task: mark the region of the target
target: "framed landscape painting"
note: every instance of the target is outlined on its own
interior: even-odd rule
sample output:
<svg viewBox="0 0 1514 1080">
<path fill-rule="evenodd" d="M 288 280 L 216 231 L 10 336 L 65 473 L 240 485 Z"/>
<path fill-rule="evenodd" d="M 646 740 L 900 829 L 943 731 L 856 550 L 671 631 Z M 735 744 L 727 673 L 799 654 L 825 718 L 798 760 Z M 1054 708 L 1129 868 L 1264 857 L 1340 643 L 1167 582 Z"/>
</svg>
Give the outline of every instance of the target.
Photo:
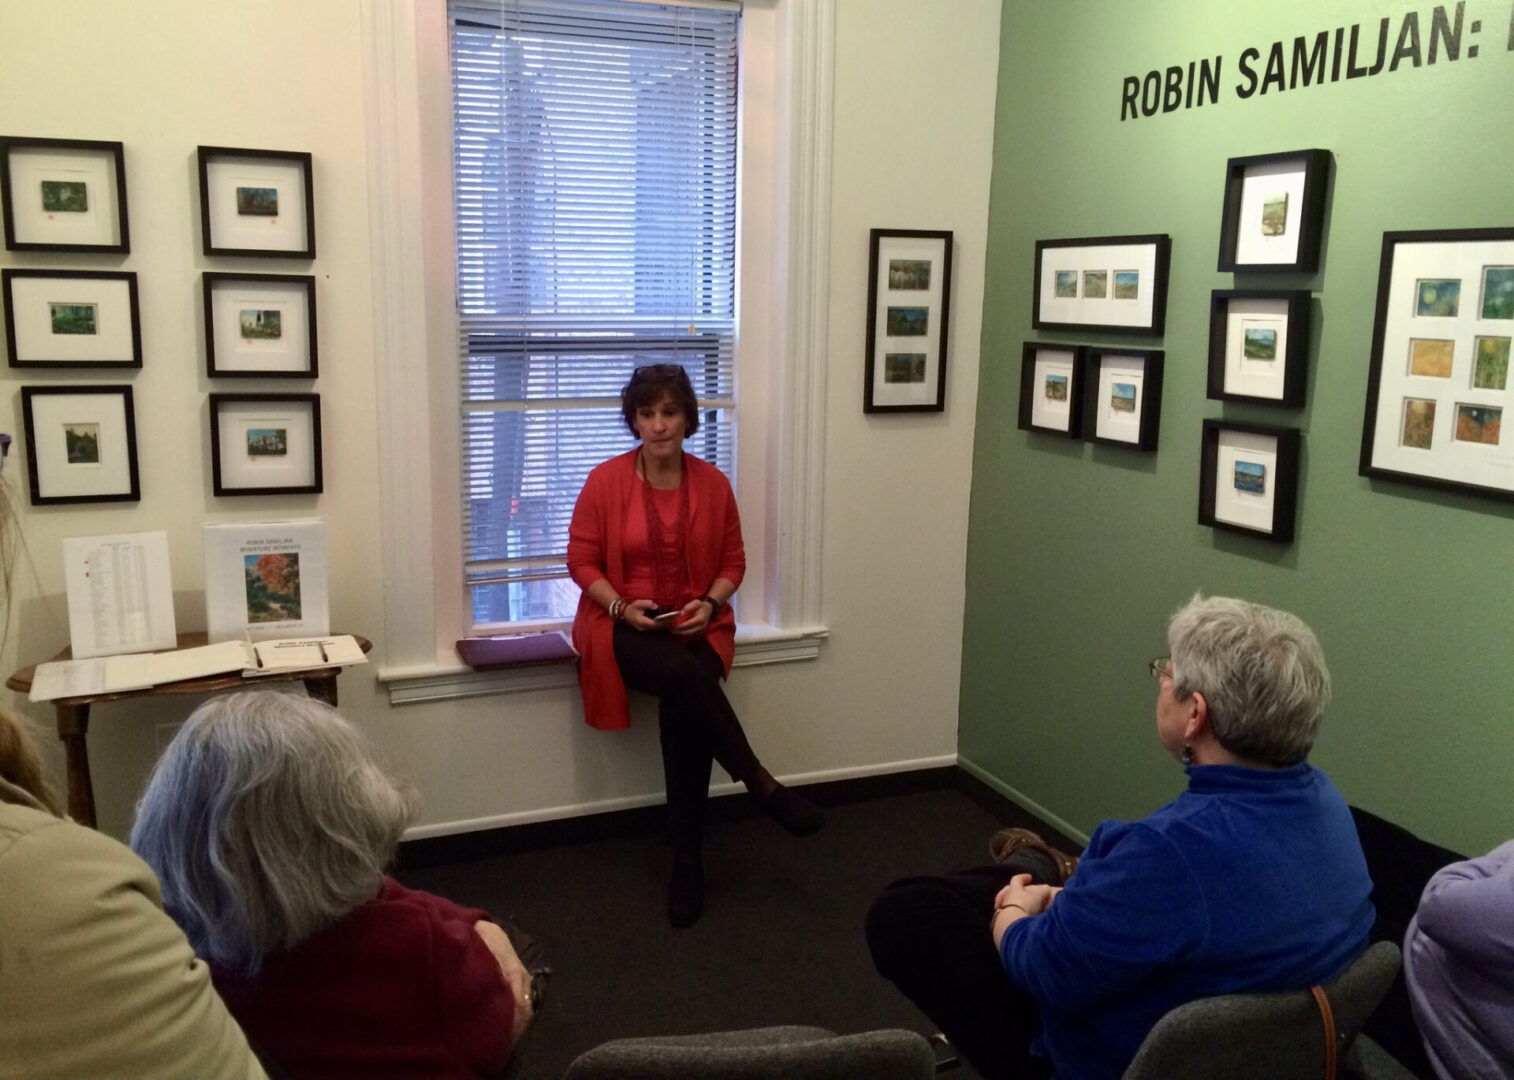
<svg viewBox="0 0 1514 1080">
<path fill-rule="evenodd" d="M 75 385 L 67 386 L 25 386 L 21 388 L 31 500 L 33 505 L 127 501 L 139 501 L 140 491 L 132 390 L 128 385 Z"/>
<path fill-rule="evenodd" d="M 6 247 L 11 250 L 129 254 L 130 245 L 123 143 L 115 141 L 78 140 L 0 136 L 0 207 Z"/>
<path fill-rule="evenodd" d="M 209 377 L 272 377 L 312 379 L 318 376 L 316 329 L 315 278 L 310 275 L 268 275 L 207 272 L 201 276 L 205 331 L 206 372 Z"/>
<path fill-rule="evenodd" d="M 1018 420 L 1018 428 L 1075 438 L 1080 436 L 1083 421 L 1082 394 L 1085 351 L 1083 347 L 1046 343 L 1026 342 L 1023 347 Z"/>
<path fill-rule="evenodd" d="M 1037 330 L 1087 331 L 1091 330 L 1159 335 L 1163 333 L 1171 243 L 1169 235 L 1152 235 L 1046 240 L 1036 241 L 1032 325 Z"/>
<path fill-rule="evenodd" d="M 323 491 L 320 406 L 319 395 L 311 393 L 224 394 L 210 394 L 210 417 L 213 489 L 215 496 L 290 494 L 314 494 Z"/>
<path fill-rule="evenodd" d="M 1511 406 L 1509 367 L 1514 331 L 1514 228 L 1385 233 L 1383 241 L 1359 470 L 1360 474 L 1514 500 L 1514 439 L 1502 439 L 1502 413 Z"/>
<path fill-rule="evenodd" d="M 1218 264 L 1219 271 L 1316 272 L 1321 249 L 1324 217 L 1332 155 L 1328 150 L 1312 149 L 1232 158 L 1227 163 Z"/>
<path fill-rule="evenodd" d="M 136 273 L 108 271 L 6 269 L 0 272 L 8 362 L 13 368 L 140 368 L 143 363 Z"/>
<path fill-rule="evenodd" d="M 953 234 L 947 231 L 872 229 L 870 235 L 868 308 L 863 412 L 917 412 L 944 411 Z"/>
<path fill-rule="evenodd" d="M 1283 291 L 1257 290 L 1214 290 L 1211 295 L 1208 398 L 1289 406 L 1302 406 L 1305 397 L 1310 336 L 1311 295 L 1307 290 Z"/>
<path fill-rule="evenodd" d="M 207 256 L 226 255 L 312 259 L 316 255 L 312 155 L 304 152 L 201 146 L 197 150 L 203 251 Z"/>
<path fill-rule="evenodd" d="M 1087 348 L 1084 354 L 1082 436 L 1089 441 L 1150 452 L 1156 451 L 1159 431 L 1164 357 L 1163 350 L 1138 350 L 1111 348 Z"/>
<path fill-rule="evenodd" d="M 1280 542 L 1291 542 L 1294 537 L 1300 440 L 1299 430 L 1208 419 L 1203 420 L 1198 523 Z"/>
</svg>

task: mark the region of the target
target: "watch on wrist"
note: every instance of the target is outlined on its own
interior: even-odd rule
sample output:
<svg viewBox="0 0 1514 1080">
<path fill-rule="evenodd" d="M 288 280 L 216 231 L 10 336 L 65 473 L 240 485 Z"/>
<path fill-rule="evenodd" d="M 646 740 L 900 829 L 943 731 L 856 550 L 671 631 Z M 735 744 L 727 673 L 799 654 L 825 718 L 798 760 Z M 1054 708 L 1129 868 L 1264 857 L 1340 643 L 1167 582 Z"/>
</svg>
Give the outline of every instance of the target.
<svg viewBox="0 0 1514 1080">
<path fill-rule="evenodd" d="M 724 605 L 720 602 L 707 594 L 699 598 L 700 600 L 709 604 L 712 609 L 709 617 L 712 621 L 718 615 Z"/>
</svg>

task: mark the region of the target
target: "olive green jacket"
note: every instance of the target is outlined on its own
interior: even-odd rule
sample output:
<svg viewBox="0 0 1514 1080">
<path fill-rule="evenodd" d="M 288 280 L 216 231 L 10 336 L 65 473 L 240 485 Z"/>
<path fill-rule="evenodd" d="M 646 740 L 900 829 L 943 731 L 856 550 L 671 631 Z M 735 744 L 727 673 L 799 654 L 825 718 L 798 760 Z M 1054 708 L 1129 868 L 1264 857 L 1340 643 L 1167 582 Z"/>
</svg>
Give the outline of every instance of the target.
<svg viewBox="0 0 1514 1080">
<path fill-rule="evenodd" d="M 163 910 L 159 884 L 148 866 L 125 846 L 93 830 L 51 816 L 25 791 L 0 779 L 0 1078 L 98 1077 L 229 1078 L 260 1080 L 265 1075 L 242 1033 L 213 990 L 207 966 L 195 957 L 186 937 Z"/>
</svg>

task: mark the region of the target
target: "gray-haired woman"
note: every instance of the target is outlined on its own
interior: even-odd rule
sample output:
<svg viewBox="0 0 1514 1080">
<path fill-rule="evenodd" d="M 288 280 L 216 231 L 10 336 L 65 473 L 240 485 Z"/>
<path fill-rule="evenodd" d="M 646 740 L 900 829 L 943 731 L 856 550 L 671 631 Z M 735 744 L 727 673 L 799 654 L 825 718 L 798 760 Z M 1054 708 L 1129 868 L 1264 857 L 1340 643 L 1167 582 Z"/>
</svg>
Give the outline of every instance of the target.
<svg viewBox="0 0 1514 1080">
<path fill-rule="evenodd" d="M 330 707 L 315 701 L 270 690 L 215 697 L 196 709 L 165 751 L 144 793 L 130 843 L 161 879 L 166 907 L 210 966 L 216 988 L 244 1028 L 282 1068 L 302 1077 L 478 1077 L 500 1072 L 532 1016 L 530 978 L 503 931 L 483 911 L 462 908 L 434 895 L 407 889 L 383 874 L 418 803 L 413 789 L 386 773 L 368 742 Z"/>
<path fill-rule="evenodd" d="M 1288 613 L 1234 598 L 1194 596 L 1168 623 L 1169 655 L 1149 663 L 1157 683 L 1156 726 L 1162 747 L 1185 766 L 1188 790 L 1144 819 L 1099 824 L 1069 879 L 1072 860 L 1036 843 L 993 845 L 998 865 L 936 878 L 911 878 L 891 884 L 868 912 L 867 933 L 876 966 L 927 1014 L 985 1078 L 1115 1080 L 1124 1073 L 1148 1033 L 1164 1013 L 1185 1002 L 1222 994 L 1302 988 L 1337 976 L 1366 946 L 1373 922 L 1372 885 L 1350 810 L 1330 780 L 1306 761 L 1330 697 L 1330 679 L 1317 637 L 1300 619 Z"/>
</svg>

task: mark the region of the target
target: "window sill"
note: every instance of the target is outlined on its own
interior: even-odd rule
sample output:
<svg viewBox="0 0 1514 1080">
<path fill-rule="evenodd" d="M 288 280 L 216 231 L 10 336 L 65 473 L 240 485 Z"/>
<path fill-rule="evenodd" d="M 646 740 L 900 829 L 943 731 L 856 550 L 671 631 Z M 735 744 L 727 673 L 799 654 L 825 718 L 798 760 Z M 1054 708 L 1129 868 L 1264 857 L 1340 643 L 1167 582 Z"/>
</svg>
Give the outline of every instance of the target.
<svg viewBox="0 0 1514 1080">
<path fill-rule="evenodd" d="M 479 672 L 457 660 L 424 667 L 379 668 L 376 680 L 387 689 L 391 706 L 489 695 L 577 687 L 577 666 L 567 662 Z M 757 625 L 738 625 L 733 666 L 738 667 L 811 660 L 819 656 L 822 641 L 830 634 L 825 627 L 778 629 Z"/>
</svg>

